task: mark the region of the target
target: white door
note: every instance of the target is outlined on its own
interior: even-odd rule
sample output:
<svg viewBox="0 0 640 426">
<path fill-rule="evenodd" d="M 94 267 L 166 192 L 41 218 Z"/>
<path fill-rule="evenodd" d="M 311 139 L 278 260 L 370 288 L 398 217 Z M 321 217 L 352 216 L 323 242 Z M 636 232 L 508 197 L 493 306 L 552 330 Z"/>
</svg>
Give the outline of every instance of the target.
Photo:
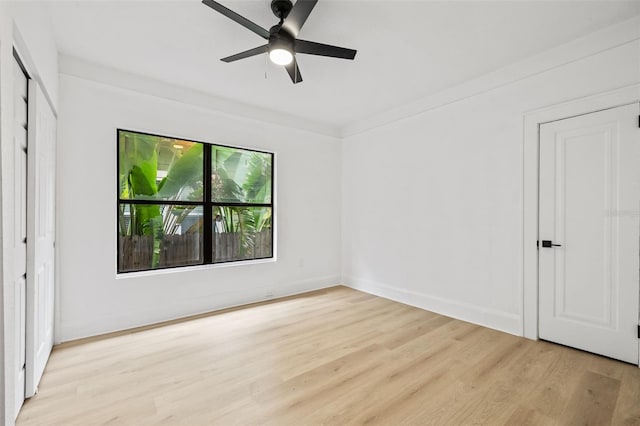
<svg viewBox="0 0 640 426">
<path fill-rule="evenodd" d="M 544 339 L 636 364 L 639 360 L 638 328 L 640 287 L 639 283 L 640 253 L 640 133 L 639 122 L 640 106 L 636 103 L 541 125 L 540 130 L 539 295 L 539 337 Z"/>
<path fill-rule="evenodd" d="M 27 111 L 28 82 L 27 77 L 18 63 L 17 59 L 14 59 L 13 71 L 14 85 L 13 101 L 14 105 L 14 118 L 13 127 L 14 141 L 13 148 L 14 158 L 13 209 L 13 233 L 12 237 L 14 254 L 14 309 L 15 315 L 14 322 L 15 344 L 14 348 L 15 400 L 14 412 L 16 416 L 22 405 L 25 395 L 25 362 L 26 300 L 27 244 Z"/>
<path fill-rule="evenodd" d="M 35 394 L 53 345 L 54 294 L 54 221 L 55 169 L 56 118 L 42 91 L 36 81 L 29 82 L 29 115 L 28 138 L 29 147 L 28 164 L 28 226 L 27 287 L 26 382 L 26 398 Z"/>
</svg>

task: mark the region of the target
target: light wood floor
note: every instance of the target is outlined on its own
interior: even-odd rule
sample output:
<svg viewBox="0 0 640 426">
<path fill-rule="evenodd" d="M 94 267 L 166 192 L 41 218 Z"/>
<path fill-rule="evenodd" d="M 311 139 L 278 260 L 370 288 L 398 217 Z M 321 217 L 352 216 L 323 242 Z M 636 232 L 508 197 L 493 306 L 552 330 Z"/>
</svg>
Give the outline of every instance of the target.
<svg viewBox="0 0 640 426">
<path fill-rule="evenodd" d="M 623 425 L 640 424 L 640 369 L 634 366 L 546 342 L 534 342 L 341 287 L 335 288 L 171 325 L 54 350 L 36 397 L 26 402 L 18 419 L 18 425 L 192 425 L 271 424 L 275 425 L 412 424 L 562 424 Z"/>
</svg>

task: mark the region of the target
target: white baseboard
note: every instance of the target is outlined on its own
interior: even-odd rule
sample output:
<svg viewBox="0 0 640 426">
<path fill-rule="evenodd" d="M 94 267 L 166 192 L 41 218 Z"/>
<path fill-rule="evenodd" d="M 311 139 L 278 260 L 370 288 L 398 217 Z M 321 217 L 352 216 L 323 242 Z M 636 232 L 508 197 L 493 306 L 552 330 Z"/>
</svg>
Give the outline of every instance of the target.
<svg viewBox="0 0 640 426">
<path fill-rule="evenodd" d="M 523 336 L 522 325 L 521 315 L 492 309 L 457 301 L 438 297 L 368 280 L 364 280 L 349 276 L 343 276 L 343 285 L 354 289 L 433 312 L 450 317 L 479 325 L 519 336 Z"/>
<path fill-rule="evenodd" d="M 329 275 L 284 284 L 270 285 L 258 285 L 250 291 L 245 290 L 229 291 L 214 294 L 198 300 L 198 307 L 190 306 L 189 300 L 185 301 L 180 304 L 173 303 L 169 306 L 157 306 L 152 309 L 132 313 L 124 312 L 117 312 L 114 316 L 97 318 L 91 318 L 80 321 L 62 321 L 59 340 L 54 344 L 140 327 L 202 314 L 211 313 L 216 311 L 308 292 L 340 285 L 340 275 Z"/>
</svg>

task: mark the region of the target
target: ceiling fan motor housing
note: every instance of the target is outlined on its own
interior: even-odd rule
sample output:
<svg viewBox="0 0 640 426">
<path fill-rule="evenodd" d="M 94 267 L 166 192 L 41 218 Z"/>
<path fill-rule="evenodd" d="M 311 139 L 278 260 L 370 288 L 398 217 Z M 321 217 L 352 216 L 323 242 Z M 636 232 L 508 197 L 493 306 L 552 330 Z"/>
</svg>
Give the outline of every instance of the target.
<svg viewBox="0 0 640 426">
<path fill-rule="evenodd" d="M 279 25 L 276 25 L 270 29 L 270 35 L 268 43 L 269 47 L 269 50 L 276 49 L 284 49 L 292 53 L 295 52 L 295 38 Z"/>
<path fill-rule="evenodd" d="M 271 4 L 271 8 L 276 17 L 277 17 L 282 21 L 286 18 L 291 10 L 293 5 L 290 0 L 272 0 Z"/>
</svg>

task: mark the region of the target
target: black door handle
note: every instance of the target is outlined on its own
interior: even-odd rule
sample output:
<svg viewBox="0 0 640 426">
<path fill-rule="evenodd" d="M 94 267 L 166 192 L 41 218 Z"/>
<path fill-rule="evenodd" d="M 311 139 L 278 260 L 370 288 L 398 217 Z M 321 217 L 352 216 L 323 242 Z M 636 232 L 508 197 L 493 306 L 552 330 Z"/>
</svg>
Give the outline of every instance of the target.
<svg viewBox="0 0 640 426">
<path fill-rule="evenodd" d="M 552 241 L 548 240 L 543 240 L 542 243 L 542 247 L 561 247 L 561 244 L 553 244 Z"/>
</svg>

